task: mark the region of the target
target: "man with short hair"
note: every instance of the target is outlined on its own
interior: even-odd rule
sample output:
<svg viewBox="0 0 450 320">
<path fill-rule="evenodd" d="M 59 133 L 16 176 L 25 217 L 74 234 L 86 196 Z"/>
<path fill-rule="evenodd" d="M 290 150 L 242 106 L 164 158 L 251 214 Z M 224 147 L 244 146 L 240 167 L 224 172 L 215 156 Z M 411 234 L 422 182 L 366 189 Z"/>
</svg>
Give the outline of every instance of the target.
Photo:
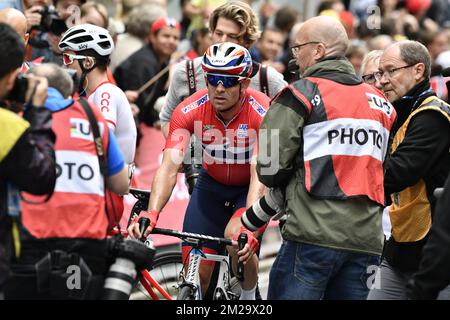
<svg viewBox="0 0 450 320">
<path fill-rule="evenodd" d="M 430 86 L 430 56 L 425 46 L 418 42 L 406 40 L 392 44 L 384 51 L 379 63 L 379 72 L 375 74 L 379 81 L 386 96 L 392 103 L 398 114 L 394 139 L 390 156 L 386 162 L 384 187 L 387 200 L 392 201 L 389 211 L 392 228 L 392 234 L 384 249 L 384 258 L 379 270 L 380 281 L 378 286 L 373 286 L 368 299 L 405 299 L 405 288 L 408 280 L 414 272 L 418 270 L 423 248 L 429 236 L 436 199 L 433 194 L 435 188 L 442 187 L 450 171 L 450 106 L 438 98 Z M 450 298 L 450 287 L 442 292 L 441 298 Z"/>
<path fill-rule="evenodd" d="M 261 35 L 256 44 L 253 48 L 251 52 L 254 59 L 262 64 L 271 66 L 280 73 L 284 73 L 285 69 L 284 65 L 279 59 L 283 51 L 283 45 L 285 41 L 285 36 L 282 31 L 276 28 L 272 27 L 265 27 Z"/>
<path fill-rule="evenodd" d="M 125 95 L 122 90 L 108 80 L 107 69 L 109 62 L 109 58 L 114 48 L 114 43 L 109 33 L 106 29 L 90 24 L 80 24 L 72 27 L 64 34 L 59 44 L 61 51 L 63 51 L 63 61 L 65 66 L 76 71 L 80 80 L 78 92 L 81 95 L 86 95 L 89 101 L 94 103 L 100 110 L 103 114 L 110 128 L 112 128 L 117 139 L 127 164 L 134 163 L 136 136 L 136 129 L 130 107 Z"/>
<path fill-rule="evenodd" d="M 47 94 L 47 82 L 45 78 L 35 77 L 30 77 L 26 80 L 28 88 L 24 100 L 32 102 L 26 107 L 22 118 L 6 108 L 2 101 L 0 109 L 0 299 L 2 299 L 4 282 L 9 273 L 9 262 L 14 253 L 18 254 L 18 239 L 12 235 L 14 226 L 12 217 L 17 218 L 20 212 L 18 191 L 25 191 L 35 194 L 47 194 L 51 193 L 55 185 L 56 176 L 55 155 L 53 148 L 55 136 L 51 129 L 51 113 L 43 107 Z M 22 38 L 9 26 L 0 22 L 0 59 L 1 63 L 0 70 L 0 100 L 7 99 L 17 81 L 16 79 L 24 59 L 25 49 Z"/>
<path fill-rule="evenodd" d="M 197 92 L 181 103 L 175 110 L 171 119 L 169 135 L 166 142 L 161 166 L 156 173 L 152 185 L 152 190 L 148 208 L 149 212 L 142 212 L 128 229 L 131 236 L 137 238 L 141 237 L 138 220 L 144 216 L 151 220 L 149 228 L 143 233 L 147 237 L 156 224 L 160 213 L 168 201 L 176 182 L 178 171 L 192 133 L 200 141 L 203 148 L 203 166 L 189 202 L 183 225 L 184 231 L 220 237 L 237 239 L 240 231 L 247 233 L 249 240 L 244 249 L 238 252 L 233 248 L 228 248 L 235 271 L 238 259 L 246 261 L 244 278 L 240 300 L 254 300 L 258 274 L 258 259 L 253 253 L 257 250 L 258 242 L 254 233 L 247 230 L 240 230 L 239 218 L 245 210 L 246 204 L 251 204 L 264 193 L 264 186 L 257 180 L 254 165 L 250 163 L 254 149 L 260 124 L 269 104 L 269 98 L 263 94 L 249 88 L 252 65 L 251 57 L 247 49 L 234 43 L 226 42 L 208 47 L 202 59 L 202 66 L 207 87 Z M 200 278 L 203 294 L 207 290 L 215 263 L 207 260 L 200 265 Z M 215 253 L 219 250 L 218 244 L 207 243 L 204 247 L 204 252 Z M 187 245 L 183 245 L 183 262 L 188 257 L 191 248 Z"/>
<path fill-rule="evenodd" d="M 95 104 L 103 114 L 108 124 L 114 133 L 127 165 L 131 168 L 134 162 L 136 146 L 137 132 L 130 105 L 123 91 L 118 87 L 109 81 L 107 69 L 109 62 L 109 58 L 114 48 L 114 44 L 108 30 L 91 24 L 82 24 L 71 27 L 62 37 L 59 46 L 63 54 L 63 62 L 65 66 L 76 71 L 80 80 L 78 94 L 87 96 L 89 101 Z M 111 226 L 117 224 L 123 213 L 123 199 L 112 192 L 107 198 L 108 211 L 112 213 L 109 217 L 115 219 L 110 221 Z"/>
<path fill-rule="evenodd" d="M 108 266 L 108 256 L 106 239 L 109 221 L 105 206 L 105 186 L 119 194 L 128 192 L 128 171 L 115 138 L 100 111 L 93 104 L 89 107 L 98 126 L 106 161 L 106 171 L 102 172 L 90 121 L 80 101 L 72 101 L 73 82 L 69 74 L 56 64 L 44 64 L 31 68 L 29 73 L 47 78 L 49 84 L 48 97 L 44 105 L 54 113 L 52 127 L 57 137 L 55 148 L 58 175 L 54 192 L 48 201 L 27 194 L 23 195 L 20 232 L 21 240 L 21 254 L 12 266 L 12 275 L 5 291 L 6 299 L 100 299 L 103 292 L 104 279 Z M 64 274 L 69 266 L 78 266 L 80 271 L 80 288 L 70 291 L 70 287 L 54 285 L 59 281 L 66 282 L 65 277 L 45 278 L 51 269 L 53 273 L 60 268 Z M 35 266 L 48 264 L 48 269 L 35 267 Z"/>
<path fill-rule="evenodd" d="M 381 221 L 384 202 L 383 183 L 383 163 L 387 153 L 390 131 L 395 119 L 395 111 L 379 90 L 362 82 L 345 56 L 349 41 L 344 27 L 334 18 L 322 16 L 312 18 L 303 23 L 297 35 L 292 51 L 298 65 L 302 78 L 284 89 L 272 102 L 268 112 L 261 125 L 271 136 L 276 135 L 278 139 L 260 139 L 257 173 L 260 181 L 269 188 L 280 188 L 286 196 L 285 207 L 287 218 L 282 230 L 283 243 L 270 272 L 268 299 L 366 299 L 369 289 L 366 284 L 369 266 L 378 265 L 383 245 Z M 241 221 L 256 221 L 266 216 L 248 211 Z M 263 157 L 262 150 L 271 150 L 268 156 Z"/>
</svg>

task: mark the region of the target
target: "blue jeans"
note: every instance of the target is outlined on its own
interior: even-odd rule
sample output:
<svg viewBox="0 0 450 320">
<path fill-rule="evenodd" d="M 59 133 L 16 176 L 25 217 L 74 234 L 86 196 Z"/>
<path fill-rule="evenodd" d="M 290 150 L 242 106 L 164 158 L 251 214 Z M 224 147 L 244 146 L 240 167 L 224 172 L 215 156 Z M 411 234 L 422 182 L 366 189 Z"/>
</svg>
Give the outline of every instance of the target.
<svg viewBox="0 0 450 320">
<path fill-rule="evenodd" d="M 374 277 L 374 271 L 381 261 L 379 256 L 357 253 L 290 241 L 284 241 L 270 272 L 268 295 L 268 299 L 291 300 L 309 300 L 328 299 L 333 300 L 337 299 L 366 300 L 371 284 L 370 277 Z"/>
</svg>

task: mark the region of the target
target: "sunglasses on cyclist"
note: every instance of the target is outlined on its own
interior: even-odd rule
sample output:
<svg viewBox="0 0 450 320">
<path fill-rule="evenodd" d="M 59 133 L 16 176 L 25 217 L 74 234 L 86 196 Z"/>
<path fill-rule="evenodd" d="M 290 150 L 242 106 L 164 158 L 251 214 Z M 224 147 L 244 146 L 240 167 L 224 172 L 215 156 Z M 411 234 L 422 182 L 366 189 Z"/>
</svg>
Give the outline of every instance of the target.
<svg viewBox="0 0 450 320">
<path fill-rule="evenodd" d="M 226 88 L 230 88 L 235 86 L 240 83 L 240 78 L 236 76 L 227 76 L 219 75 L 207 74 L 206 77 L 208 83 L 212 86 L 216 87 L 220 84 L 224 86 Z"/>
<path fill-rule="evenodd" d="M 65 66 L 69 66 L 70 65 L 76 60 L 82 60 L 87 58 L 87 56 L 77 55 L 67 53 L 63 53 L 63 62 Z"/>
</svg>

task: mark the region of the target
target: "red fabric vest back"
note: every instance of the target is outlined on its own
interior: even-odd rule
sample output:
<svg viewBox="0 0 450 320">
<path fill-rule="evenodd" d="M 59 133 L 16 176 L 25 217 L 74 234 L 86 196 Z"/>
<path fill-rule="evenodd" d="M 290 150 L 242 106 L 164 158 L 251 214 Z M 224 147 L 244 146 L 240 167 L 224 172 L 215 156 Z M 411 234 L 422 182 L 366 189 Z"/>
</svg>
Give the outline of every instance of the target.
<svg viewBox="0 0 450 320">
<path fill-rule="evenodd" d="M 341 200 L 357 196 L 366 196 L 379 204 L 384 205 L 383 169 L 382 165 L 386 155 L 389 141 L 390 131 L 396 117 L 396 111 L 380 91 L 373 87 L 364 83 L 357 85 L 347 85 L 321 78 L 309 77 L 296 82 L 290 86 L 294 94 L 306 105 L 309 114 L 303 127 L 303 155 L 305 174 L 305 187 L 310 194 L 319 198 Z"/>
<path fill-rule="evenodd" d="M 57 179 L 54 193 L 47 203 L 33 204 L 22 201 L 22 221 L 26 229 L 36 238 L 80 238 L 103 239 L 107 236 L 108 220 L 105 208 L 104 191 L 104 179 L 100 172 L 99 163 L 88 118 L 79 102 L 76 102 L 69 107 L 53 113 L 52 128 L 57 137 L 55 147 L 57 167 Z M 109 142 L 108 127 L 98 108 L 91 106 L 99 125 L 105 152 Z M 24 198 L 39 202 L 43 198 L 26 194 Z"/>
</svg>

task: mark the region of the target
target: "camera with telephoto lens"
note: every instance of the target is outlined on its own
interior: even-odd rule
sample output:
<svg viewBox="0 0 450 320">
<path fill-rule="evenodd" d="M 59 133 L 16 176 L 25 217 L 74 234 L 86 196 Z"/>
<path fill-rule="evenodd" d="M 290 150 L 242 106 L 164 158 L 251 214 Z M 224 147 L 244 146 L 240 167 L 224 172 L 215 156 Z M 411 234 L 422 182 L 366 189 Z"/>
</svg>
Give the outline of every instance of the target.
<svg viewBox="0 0 450 320">
<path fill-rule="evenodd" d="M 26 94 L 28 87 L 28 81 L 26 75 L 19 73 L 15 80 L 14 85 L 8 96 L 6 98 L 7 100 L 16 102 L 24 104 L 26 100 Z"/>
<path fill-rule="evenodd" d="M 106 300 L 128 300 L 135 282 L 138 271 L 142 270 L 147 267 L 152 263 L 155 252 L 153 245 L 149 242 L 143 243 L 138 240 L 130 239 L 125 239 L 120 235 L 116 235 L 108 240 L 109 253 L 111 258 L 116 259 L 110 267 L 105 280 L 104 286 L 103 299 Z"/>
<path fill-rule="evenodd" d="M 37 28 L 44 32 L 50 32 L 57 36 L 59 36 L 67 30 L 69 30 L 64 20 L 60 16 L 58 12 L 54 6 L 46 6 L 39 12 L 41 15 L 41 23 Z"/>
</svg>

